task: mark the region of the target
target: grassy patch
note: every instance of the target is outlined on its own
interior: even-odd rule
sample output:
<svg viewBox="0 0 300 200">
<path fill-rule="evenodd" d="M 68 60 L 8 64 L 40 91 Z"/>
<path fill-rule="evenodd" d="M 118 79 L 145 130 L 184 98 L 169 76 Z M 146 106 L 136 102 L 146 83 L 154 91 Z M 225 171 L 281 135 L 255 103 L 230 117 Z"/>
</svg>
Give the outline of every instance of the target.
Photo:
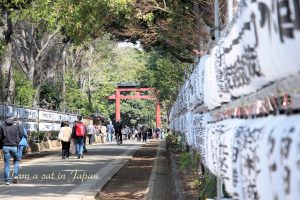
<svg viewBox="0 0 300 200">
<path fill-rule="evenodd" d="M 182 171 L 192 164 L 191 157 L 189 153 L 184 152 L 184 154 L 183 152 L 180 156 L 179 167 L 180 171 Z"/>
</svg>

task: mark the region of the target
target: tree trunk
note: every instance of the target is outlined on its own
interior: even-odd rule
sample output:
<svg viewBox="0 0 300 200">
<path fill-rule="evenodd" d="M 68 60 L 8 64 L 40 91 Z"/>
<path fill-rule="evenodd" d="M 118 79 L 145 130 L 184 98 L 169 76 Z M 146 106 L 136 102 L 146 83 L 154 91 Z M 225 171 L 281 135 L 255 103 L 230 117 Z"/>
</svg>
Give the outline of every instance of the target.
<svg viewBox="0 0 300 200">
<path fill-rule="evenodd" d="M 64 113 L 66 109 L 66 99 L 65 101 L 66 94 L 65 96 L 66 92 L 65 76 L 66 74 L 66 67 L 68 66 L 67 62 L 68 62 L 67 56 L 67 52 L 69 45 L 69 43 L 67 43 L 64 48 L 62 54 L 63 65 L 62 66 L 62 102 L 61 109 Z"/>
<path fill-rule="evenodd" d="M 41 82 L 38 82 L 35 88 L 36 90 L 33 103 L 33 107 L 38 107 L 38 105 L 40 102 L 40 94 Z"/>
<path fill-rule="evenodd" d="M 1 91 L 1 101 L 9 103 L 13 103 L 13 99 L 15 91 L 15 86 L 13 78 L 12 56 L 12 47 L 11 43 L 8 43 L 6 51 L 4 55 L 4 59 L 2 63 L 0 63 L 1 79 L 1 86 L 2 84 Z"/>
<path fill-rule="evenodd" d="M 92 99 L 91 86 L 91 70 L 93 62 L 93 58 L 94 48 L 91 44 L 90 49 L 90 56 L 88 64 L 89 65 L 88 76 L 88 87 L 87 91 L 88 99 L 89 106 L 88 106 L 91 112 L 93 109 Z"/>
</svg>

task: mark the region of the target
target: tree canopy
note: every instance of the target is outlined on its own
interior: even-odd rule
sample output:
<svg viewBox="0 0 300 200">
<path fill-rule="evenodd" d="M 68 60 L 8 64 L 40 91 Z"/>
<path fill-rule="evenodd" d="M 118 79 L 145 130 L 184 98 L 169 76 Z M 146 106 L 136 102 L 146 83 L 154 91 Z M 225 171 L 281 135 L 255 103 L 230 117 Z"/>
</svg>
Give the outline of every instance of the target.
<svg viewBox="0 0 300 200">
<path fill-rule="evenodd" d="M 51 105 L 51 109 L 82 112 L 85 116 L 97 111 L 108 117 L 114 112 L 113 104 L 105 98 L 113 93 L 117 83 L 122 82 L 135 82 L 145 86 L 153 87 L 157 89 L 158 98 L 167 112 L 175 98 L 179 87 L 184 80 L 186 72 L 193 60 L 192 49 L 206 49 L 213 30 L 213 0 L 178 0 L 174 1 L 156 0 L 143 1 L 137 0 L 19 0 L 2 0 L 0 4 L 1 13 L 0 30 L 0 41 L 1 100 L 16 104 L 41 106 L 39 102 L 47 102 L 46 105 Z M 124 101 L 124 111 L 133 116 L 142 115 L 144 120 L 149 116 L 154 117 L 152 111 L 141 111 L 143 106 L 149 107 L 149 102 L 138 101 L 139 106 L 130 101 Z M 142 43 L 142 48 L 121 48 L 117 46 L 119 41 L 138 42 Z M 221 12 L 220 21 L 224 22 L 224 12 Z M 224 10 L 225 1 L 222 0 L 220 9 Z"/>
</svg>

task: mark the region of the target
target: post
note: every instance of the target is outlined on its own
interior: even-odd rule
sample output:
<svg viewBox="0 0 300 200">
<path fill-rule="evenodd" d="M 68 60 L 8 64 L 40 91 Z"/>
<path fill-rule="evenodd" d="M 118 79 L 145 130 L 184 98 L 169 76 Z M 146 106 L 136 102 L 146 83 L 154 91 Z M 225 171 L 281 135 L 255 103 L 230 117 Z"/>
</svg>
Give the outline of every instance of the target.
<svg viewBox="0 0 300 200">
<path fill-rule="evenodd" d="M 219 0 L 215 0 L 214 5 L 214 10 L 215 26 L 215 39 L 216 43 L 218 43 L 220 38 L 220 26 L 219 9 Z M 222 196 L 222 182 L 220 178 L 218 176 L 217 179 L 217 200 L 221 200 Z"/>
<path fill-rule="evenodd" d="M 222 182 L 221 178 L 217 177 L 217 200 L 221 200 L 223 195 L 222 192 Z"/>
<path fill-rule="evenodd" d="M 158 101 L 157 100 L 156 107 L 156 128 L 161 128 L 161 116 L 160 105 Z"/>
<path fill-rule="evenodd" d="M 215 38 L 216 42 L 218 42 L 220 38 L 220 26 L 219 11 L 219 0 L 215 0 L 214 5 L 214 11 L 215 27 Z"/>
<path fill-rule="evenodd" d="M 116 115 L 116 121 L 120 121 L 121 117 L 120 116 L 120 92 L 117 88 L 116 90 L 116 98 L 115 103 L 116 111 L 115 109 Z"/>
<path fill-rule="evenodd" d="M 230 23 L 233 17 L 233 0 L 228 0 L 227 3 L 227 23 Z"/>
</svg>

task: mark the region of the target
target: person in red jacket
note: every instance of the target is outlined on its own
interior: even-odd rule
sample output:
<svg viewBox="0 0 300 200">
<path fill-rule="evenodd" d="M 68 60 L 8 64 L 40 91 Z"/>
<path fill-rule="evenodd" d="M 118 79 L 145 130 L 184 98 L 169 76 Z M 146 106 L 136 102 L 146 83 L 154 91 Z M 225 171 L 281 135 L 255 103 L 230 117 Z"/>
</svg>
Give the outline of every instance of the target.
<svg viewBox="0 0 300 200">
<path fill-rule="evenodd" d="M 75 122 L 73 128 L 72 133 L 72 137 L 74 140 L 76 148 L 77 158 L 79 159 L 85 157 L 83 156 L 84 144 L 85 138 L 87 133 L 85 125 L 82 121 L 83 116 L 79 116 L 77 117 L 78 121 Z"/>
</svg>

